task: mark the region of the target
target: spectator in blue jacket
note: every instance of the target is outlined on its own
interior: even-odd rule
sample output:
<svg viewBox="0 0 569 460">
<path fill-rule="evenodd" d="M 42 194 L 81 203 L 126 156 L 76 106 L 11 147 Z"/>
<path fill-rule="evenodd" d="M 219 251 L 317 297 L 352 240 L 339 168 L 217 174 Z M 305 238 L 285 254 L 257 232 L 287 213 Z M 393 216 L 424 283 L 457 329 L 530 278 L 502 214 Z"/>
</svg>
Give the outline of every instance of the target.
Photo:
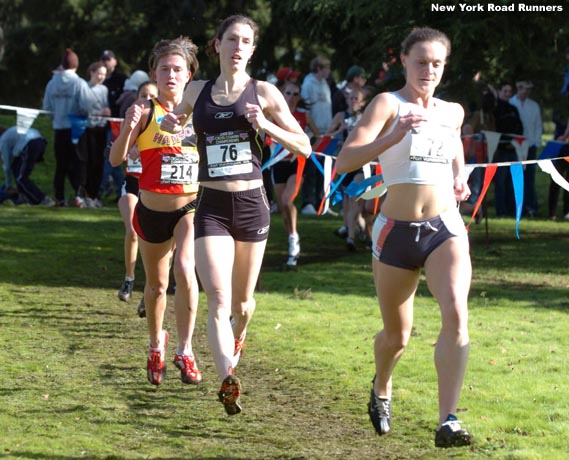
<svg viewBox="0 0 569 460">
<path fill-rule="evenodd" d="M 54 179 L 56 206 L 65 206 L 65 178 L 68 178 L 74 190 L 75 196 L 74 205 L 82 207 L 82 200 L 78 197 L 79 179 L 79 163 L 76 146 L 72 141 L 71 132 L 71 122 L 70 115 L 87 116 L 92 102 L 92 93 L 86 81 L 77 75 L 79 60 L 77 54 L 68 48 L 64 53 L 61 64 L 62 69 L 55 71 L 45 90 L 43 104 L 43 109 L 53 113 L 54 145 L 56 164 Z"/>
</svg>

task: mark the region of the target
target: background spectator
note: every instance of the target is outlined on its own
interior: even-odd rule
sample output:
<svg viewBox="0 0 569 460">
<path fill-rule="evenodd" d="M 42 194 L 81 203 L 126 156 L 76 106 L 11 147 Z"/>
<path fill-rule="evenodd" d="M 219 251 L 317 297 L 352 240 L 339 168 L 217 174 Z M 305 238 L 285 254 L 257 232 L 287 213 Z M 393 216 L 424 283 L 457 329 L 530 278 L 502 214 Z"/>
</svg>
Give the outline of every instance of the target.
<svg viewBox="0 0 569 460">
<path fill-rule="evenodd" d="M 117 101 L 122 93 L 125 81 L 127 79 L 126 75 L 121 73 L 116 70 L 117 60 L 113 51 L 109 50 L 105 50 L 101 55 L 100 59 L 105 65 L 107 69 L 107 75 L 104 83 L 108 90 L 108 100 L 112 118 L 113 117 L 119 117 L 119 108 Z"/>
<path fill-rule="evenodd" d="M 517 93 L 508 101 L 517 108 L 522 123 L 524 136 L 530 144 L 528 151 L 527 160 L 532 160 L 536 159 L 537 151 L 541 146 L 541 141 L 543 129 L 540 105 L 529 97 L 530 92 L 533 87 L 533 83 L 526 80 L 521 80 L 516 83 Z M 529 217 L 536 217 L 538 208 L 535 180 L 535 174 L 537 165 L 535 163 L 524 165 L 524 193 L 523 214 Z"/>
<path fill-rule="evenodd" d="M 316 126 L 320 133 L 326 132 L 330 127 L 332 120 L 332 109 L 331 92 L 327 80 L 330 73 L 330 60 L 323 56 L 317 56 L 311 61 L 310 68 L 311 72 L 305 78 L 301 87 L 301 96 L 305 101 L 311 116 Z M 323 191 L 323 178 L 319 171 L 310 159 L 306 164 L 302 189 L 302 197 L 303 203 L 301 213 L 305 215 L 316 215 Z M 311 133 L 313 137 L 315 133 Z"/>
<path fill-rule="evenodd" d="M 494 115 L 497 132 L 506 134 L 502 136 L 493 158 L 493 163 L 504 162 L 510 162 L 517 161 L 517 156 L 514 146 L 511 144 L 512 134 L 523 134 L 523 127 L 517 109 L 508 102 L 512 94 L 512 85 L 508 82 L 502 82 L 498 88 L 496 109 L 494 111 Z M 494 179 L 495 202 L 496 214 L 497 217 L 515 217 L 515 208 L 513 187 L 511 177 L 510 169 L 506 167 L 498 167 Z"/>
<path fill-rule="evenodd" d="M 66 206 L 64 190 L 66 176 L 74 189 L 75 196 L 74 205 L 82 207 L 84 202 L 78 197 L 79 179 L 79 163 L 76 146 L 72 141 L 70 115 L 87 116 L 92 102 L 93 94 L 86 82 L 76 74 L 79 63 L 79 59 L 76 53 L 68 48 L 63 55 L 61 64 L 62 70 L 54 73 L 45 90 L 43 105 L 44 110 L 52 112 L 54 135 L 54 145 L 56 164 L 54 179 L 56 206 Z"/>
<path fill-rule="evenodd" d="M 36 129 L 30 128 L 22 133 L 18 132 L 17 126 L 14 126 L 6 130 L 0 126 L 0 153 L 3 161 L 4 181 L 4 191 L 8 190 L 12 188 L 12 173 L 15 179 L 17 189 L 24 202 L 34 205 L 40 204 L 48 206 L 52 206 L 56 203 L 44 193 L 30 178 L 32 172 L 36 163 L 43 161 L 47 142 L 40 133 Z"/>
</svg>

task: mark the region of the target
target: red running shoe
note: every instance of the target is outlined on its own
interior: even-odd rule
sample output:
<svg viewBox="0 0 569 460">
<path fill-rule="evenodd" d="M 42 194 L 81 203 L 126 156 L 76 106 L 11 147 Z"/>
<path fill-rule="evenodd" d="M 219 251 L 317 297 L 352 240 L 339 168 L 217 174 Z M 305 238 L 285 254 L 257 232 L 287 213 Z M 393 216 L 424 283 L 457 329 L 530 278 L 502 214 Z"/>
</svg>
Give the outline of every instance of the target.
<svg viewBox="0 0 569 460">
<path fill-rule="evenodd" d="M 198 384 L 202 382 L 202 375 L 198 368 L 194 357 L 189 355 L 183 354 L 176 354 L 173 361 L 176 366 L 181 372 L 181 379 L 183 383 L 192 384 Z"/>
<path fill-rule="evenodd" d="M 233 375 L 229 375 L 224 380 L 218 394 L 219 400 L 223 403 L 226 413 L 231 416 L 239 413 L 243 410 L 240 403 L 241 385 L 239 379 Z"/>
<path fill-rule="evenodd" d="M 233 367 L 236 367 L 237 363 L 238 363 L 243 352 L 243 348 L 246 347 L 245 341 L 246 335 L 246 331 L 242 336 L 241 338 L 237 339 L 235 339 L 234 348 Z"/>
<path fill-rule="evenodd" d="M 167 346 L 169 336 L 167 331 L 164 331 L 164 344 L 162 348 L 149 347 L 149 354 L 147 362 L 147 377 L 150 383 L 154 385 L 159 385 L 166 376 L 166 366 L 164 358 L 166 346 Z"/>
</svg>

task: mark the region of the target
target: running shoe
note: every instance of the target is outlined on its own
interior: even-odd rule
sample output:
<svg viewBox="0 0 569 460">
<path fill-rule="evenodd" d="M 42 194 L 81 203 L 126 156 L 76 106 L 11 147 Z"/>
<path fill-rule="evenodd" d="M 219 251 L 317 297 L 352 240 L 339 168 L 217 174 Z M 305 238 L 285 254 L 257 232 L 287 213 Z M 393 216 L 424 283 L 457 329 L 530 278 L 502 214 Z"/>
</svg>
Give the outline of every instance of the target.
<svg viewBox="0 0 569 460">
<path fill-rule="evenodd" d="M 356 252 L 356 250 L 357 250 L 353 239 L 348 237 L 345 241 L 346 241 L 346 245 L 347 249 L 351 252 Z"/>
<path fill-rule="evenodd" d="M 48 207 L 52 207 L 56 206 L 56 202 L 50 197 L 46 195 L 41 201 L 39 204 L 39 205 Z"/>
<path fill-rule="evenodd" d="M 300 253 L 300 247 L 299 238 L 298 234 L 291 234 L 288 238 L 289 247 L 288 252 L 289 257 L 297 257 Z"/>
<path fill-rule="evenodd" d="M 378 435 L 385 435 L 390 431 L 391 413 L 391 400 L 386 398 L 381 398 L 376 395 L 372 384 L 370 399 L 368 406 L 368 413 L 371 421 Z M 375 377 L 373 382 L 375 381 Z"/>
<path fill-rule="evenodd" d="M 73 199 L 72 203 L 73 207 L 82 208 L 86 208 L 85 202 L 84 199 L 79 196 L 77 196 Z"/>
<path fill-rule="evenodd" d="M 167 331 L 164 331 L 164 344 L 162 348 L 149 347 L 149 354 L 147 362 L 147 375 L 149 382 L 155 385 L 159 385 L 166 376 L 166 366 L 164 358 L 166 346 L 167 346 L 169 336 Z"/>
<path fill-rule="evenodd" d="M 436 430 L 435 439 L 435 446 L 443 448 L 458 447 L 471 445 L 473 442 L 473 438 L 468 431 L 462 428 L 460 424 L 461 423 L 453 414 L 449 414 L 446 420 L 438 430 Z"/>
<path fill-rule="evenodd" d="M 220 401 L 224 406 L 226 413 L 231 416 L 239 413 L 243 410 L 240 403 L 241 385 L 239 379 L 233 375 L 229 375 L 224 380 L 218 395 Z"/>
<path fill-rule="evenodd" d="M 190 384 L 199 384 L 202 380 L 202 375 L 198 368 L 193 355 L 192 356 L 184 354 L 176 354 L 173 361 L 176 366 L 181 372 L 181 379 L 183 383 Z"/>
<path fill-rule="evenodd" d="M 125 279 L 119 290 L 118 295 L 119 299 L 125 302 L 129 302 L 130 300 L 134 284 L 134 280 L 129 280 Z"/>
<path fill-rule="evenodd" d="M 146 316 L 146 311 L 144 298 L 143 296 L 137 308 L 138 316 L 141 318 L 145 318 Z"/>
<path fill-rule="evenodd" d="M 298 263 L 299 255 L 295 256 L 289 256 L 287 259 L 287 260 L 286 264 L 288 268 L 296 268 Z"/>
<path fill-rule="evenodd" d="M 339 237 L 339 238 L 344 239 L 347 237 L 348 232 L 346 227 L 344 226 L 342 226 L 334 231 L 334 234 Z"/>
</svg>

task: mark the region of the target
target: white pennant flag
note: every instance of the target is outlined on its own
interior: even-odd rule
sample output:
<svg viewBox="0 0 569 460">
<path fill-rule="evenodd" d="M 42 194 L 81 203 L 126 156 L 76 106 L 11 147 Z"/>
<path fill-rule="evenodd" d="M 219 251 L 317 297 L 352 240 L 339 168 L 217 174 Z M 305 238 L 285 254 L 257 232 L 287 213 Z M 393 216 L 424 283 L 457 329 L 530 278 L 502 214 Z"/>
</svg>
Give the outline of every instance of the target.
<svg viewBox="0 0 569 460">
<path fill-rule="evenodd" d="M 524 139 L 520 145 L 520 143 L 517 139 L 513 139 L 512 138 L 511 143 L 515 148 L 518 160 L 519 161 L 526 161 L 528 156 L 528 152 L 530 145 L 528 140 Z"/>
<path fill-rule="evenodd" d="M 20 134 L 25 134 L 31 126 L 37 117 L 40 112 L 35 109 L 17 108 L 17 132 Z"/>
<path fill-rule="evenodd" d="M 323 187 L 323 191 L 324 197 L 330 191 L 329 186 L 330 188 L 334 185 L 331 184 L 332 176 L 332 169 L 333 163 L 332 158 L 328 155 L 324 155 L 324 162 L 323 166 L 324 174 Z M 328 211 L 329 205 L 329 198 L 327 198 L 324 203 L 324 206 L 321 214 L 324 215 Z"/>
<path fill-rule="evenodd" d="M 472 164 L 466 164 L 464 165 L 466 176 L 467 181 L 472 172 L 476 167 L 476 165 Z"/>
<path fill-rule="evenodd" d="M 387 191 L 387 187 L 386 187 L 384 182 L 382 182 L 382 183 L 372 188 L 369 188 L 357 198 L 358 200 L 362 199 L 367 200 L 375 199 L 375 198 L 383 196 Z"/>
<path fill-rule="evenodd" d="M 488 162 L 492 164 L 493 158 L 500 140 L 501 134 L 496 132 L 490 131 L 482 131 L 486 139 L 487 144 L 488 158 Z"/>
<path fill-rule="evenodd" d="M 558 171 L 553 164 L 551 160 L 543 160 L 538 162 L 538 164 L 542 170 L 550 175 L 553 181 L 565 190 L 569 192 L 569 183 L 565 179 Z"/>
</svg>

